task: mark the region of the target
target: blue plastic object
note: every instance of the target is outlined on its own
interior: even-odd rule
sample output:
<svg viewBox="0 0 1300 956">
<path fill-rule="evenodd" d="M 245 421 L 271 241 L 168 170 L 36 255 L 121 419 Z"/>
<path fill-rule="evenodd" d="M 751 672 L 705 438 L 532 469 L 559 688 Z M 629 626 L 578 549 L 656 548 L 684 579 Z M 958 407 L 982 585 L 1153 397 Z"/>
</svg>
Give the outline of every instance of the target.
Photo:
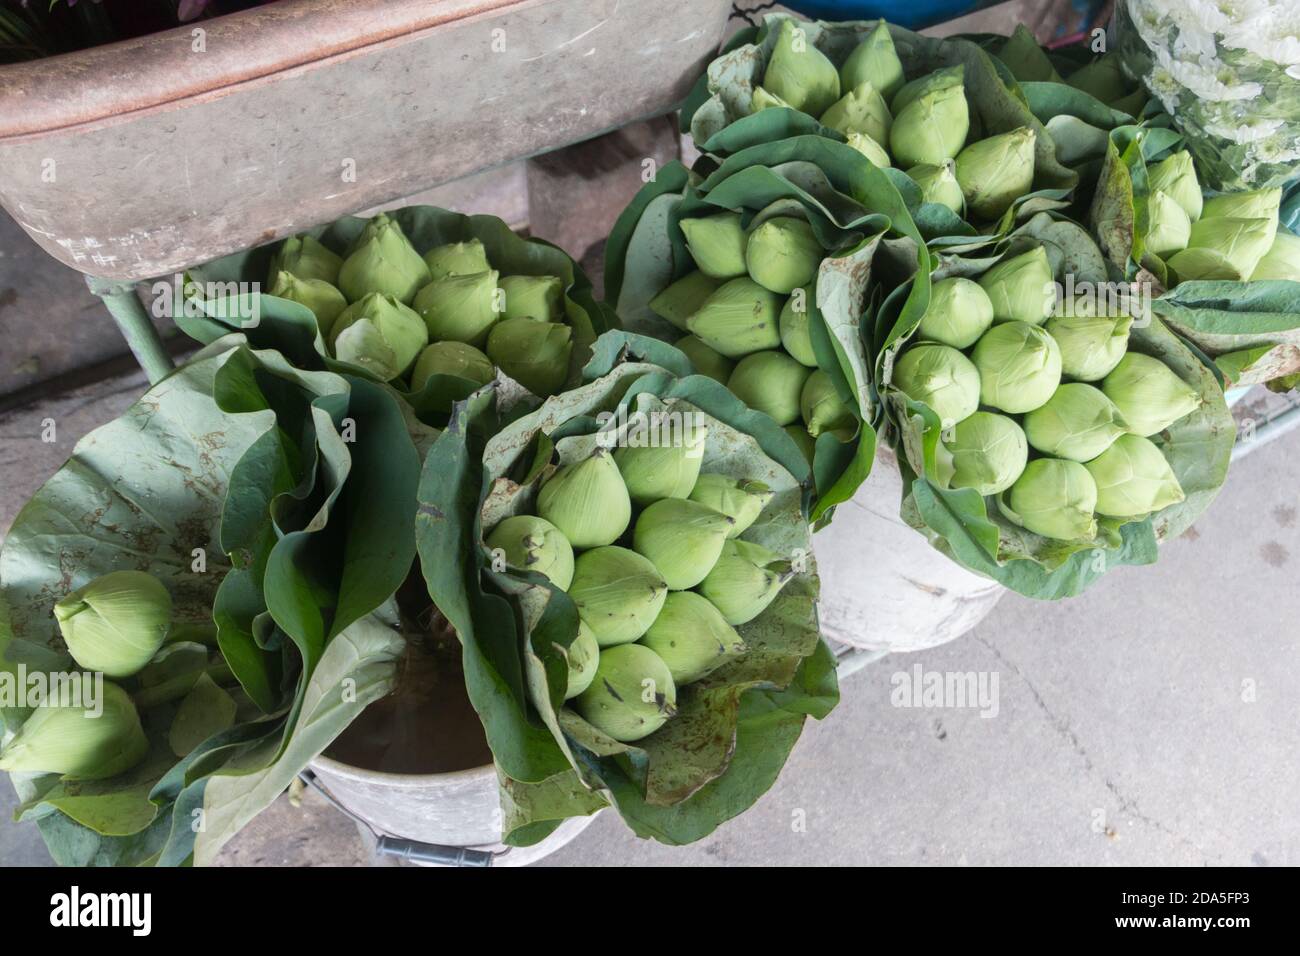
<svg viewBox="0 0 1300 956">
<path fill-rule="evenodd" d="M 829 20 L 871 20 L 883 17 L 890 23 L 915 30 L 958 17 L 1001 0 L 801 0 L 800 0 L 786 0 L 785 5 L 810 18 Z"/>
</svg>

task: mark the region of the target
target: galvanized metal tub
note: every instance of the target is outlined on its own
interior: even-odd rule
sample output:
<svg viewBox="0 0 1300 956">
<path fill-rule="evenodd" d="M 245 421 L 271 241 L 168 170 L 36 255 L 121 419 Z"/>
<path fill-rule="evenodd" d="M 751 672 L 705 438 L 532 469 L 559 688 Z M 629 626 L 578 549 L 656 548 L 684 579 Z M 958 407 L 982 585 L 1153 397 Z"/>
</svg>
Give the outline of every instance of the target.
<svg viewBox="0 0 1300 956">
<path fill-rule="evenodd" d="M 413 775 L 388 773 L 359 769 L 321 754 L 308 765 L 327 792 L 343 809 L 363 823 L 363 836 L 374 839 L 367 830 L 433 845 L 469 848 L 492 853 L 492 866 L 524 866 L 541 859 L 571 842 L 595 819 L 595 815 L 567 819 L 549 836 L 531 847 L 513 848 L 501 844 L 501 821 L 495 768 L 491 765 L 457 772 Z"/>
<path fill-rule="evenodd" d="M 668 112 L 680 101 L 719 44 L 730 7 L 728 0 L 660 0 L 656 4 L 590 0 L 284 0 L 270 5 L 95 49 L 0 68 L 0 203 L 49 254 L 83 273 L 117 281 L 161 276 L 494 166 L 573 143 L 641 118 Z"/>
<path fill-rule="evenodd" d="M 904 523 L 898 513 L 904 489 L 896 458 L 890 450 L 881 448 L 871 474 L 852 500 L 837 507 L 833 523 L 813 537 L 822 587 L 819 609 L 823 633 L 836 641 L 871 652 L 920 651 L 955 639 L 979 623 L 1007 590 L 998 583 L 968 571 L 932 547 L 922 535 Z"/>
</svg>

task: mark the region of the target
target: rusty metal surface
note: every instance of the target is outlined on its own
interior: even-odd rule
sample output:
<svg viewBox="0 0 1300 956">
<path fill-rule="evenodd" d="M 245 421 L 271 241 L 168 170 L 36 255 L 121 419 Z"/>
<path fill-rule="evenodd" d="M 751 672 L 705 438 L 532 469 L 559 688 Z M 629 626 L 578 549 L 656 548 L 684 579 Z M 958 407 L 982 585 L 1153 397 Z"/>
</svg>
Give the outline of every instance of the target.
<svg viewBox="0 0 1300 956">
<path fill-rule="evenodd" d="M 116 280 L 161 275 L 525 156 L 538 154 L 672 108 L 685 94 L 721 38 L 730 4 L 716 0 L 373 0 L 285 0 L 275 4 L 203 23 L 206 52 L 193 52 L 190 27 L 75 54 L 0 68 L 0 203 L 49 254 L 80 271 Z"/>
</svg>

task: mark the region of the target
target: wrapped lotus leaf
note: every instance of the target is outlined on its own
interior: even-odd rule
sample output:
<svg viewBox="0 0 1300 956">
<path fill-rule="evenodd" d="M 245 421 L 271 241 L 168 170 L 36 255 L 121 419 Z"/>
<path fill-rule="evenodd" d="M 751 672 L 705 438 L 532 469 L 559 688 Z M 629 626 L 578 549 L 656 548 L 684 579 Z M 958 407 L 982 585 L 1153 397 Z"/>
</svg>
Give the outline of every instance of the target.
<svg viewBox="0 0 1300 956">
<path fill-rule="evenodd" d="M 829 374 L 818 368 L 809 375 L 800 394 L 799 407 L 808 435 L 815 438 L 826 432 L 837 434 L 848 440 L 857 429 L 857 421 L 851 409 L 840 397 Z"/>
<path fill-rule="evenodd" d="M 487 257 L 485 248 L 480 240 L 475 238 L 461 242 L 456 242 L 437 246 L 425 253 L 424 259 L 432 281 L 451 275 L 467 275 L 488 271 L 492 268 Z"/>
<path fill-rule="evenodd" d="M 892 161 L 888 153 L 882 146 L 869 136 L 855 132 L 849 132 L 847 136 L 847 144 L 866 158 L 872 165 L 882 169 L 891 167 Z"/>
<path fill-rule="evenodd" d="M 504 319 L 526 317 L 548 322 L 563 322 L 565 315 L 563 299 L 564 293 L 564 280 L 554 276 L 512 275 L 499 278 L 499 288 L 503 291 L 502 315 Z"/>
<path fill-rule="evenodd" d="M 1190 222 L 1196 222 L 1202 215 L 1203 203 L 1202 193 L 1190 153 L 1184 150 L 1173 154 L 1148 169 L 1148 189 L 1152 192 L 1161 192 L 1173 199 L 1184 210 Z"/>
<path fill-rule="evenodd" d="M 760 85 L 755 87 L 751 99 L 751 113 L 756 113 L 769 108 L 793 108 L 790 104 L 780 97 L 770 92 Z"/>
<path fill-rule="evenodd" d="M 768 415 L 780 425 L 790 424 L 799 417 L 801 392 L 809 375 L 809 369 L 784 352 L 777 350 L 764 350 L 747 356 L 739 361 L 727 384 L 728 389 L 749 406 Z"/>
<path fill-rule="evenodd" d="M 695 335 L 686 335 L 676 341 L 675 346 L 685 354 L 699 373 L 707 376 L 725 385 L 735 366 L 733 362 L 706 344 Z"/>
<path fill-rule="evenodd" d="M 1053 316 L 1045 327 L 1060 348 L 1063 375 L 1082 382 L 1096 382 L 1109 374 L 1126 354 L 1133 317 L 1122 312 L 1097 315 L 1095 306 L 1086 298 L 1075 299 L 1068 312 Z"/>
<path fill-rule="evenodd" d="M 1029 531 L 1052 539 L 1069 540 L 1094 537 L 1097 529 L 1095 514 L 1097 499 L 1097 487 L 1087 468 L 1080 463 L 1053 458 L 1040 458 L 1028 463 L 1021 476 L 1012 486 L 1007 496 L 1011 518 Z"/>
<path fill-rule="evenodd" d="M 1300 237 L 1279 228 L 1268 251 L 1260 261 L 1250 276 L 1251 280 L 1269 279 L 1278 280 L 1287 280 L 1300 282 Z"/>
<path fill-rule="evenodd" d="M 1008 67 L 1018 82 L 1064 82 L 1033 35 L 1024 25 L 1020 23 L 1011 35 L 1003 43 L 997 53 L 997 57 Z"/>
<path fill-rule="evenodd" d="M 1148 210 L 1149 224 L 1146 240 L 1146 247 L 1162 258 L 1166 258 L 1186 247 L 1190 238 L 1191 222 L 1186 212 L 1178 202 L 1163 192 L 1155 190 L 1148 198 Z"/>
<path fill-rule="evenodd" d="M 483 386 L 495 378 L 495 367 L 484 353 L 468 344 L 452 341 L 430 343 L 419 355 L 412 373 L 411 384 L 413 390 L 420 390 L 433 374 L 446 375 L 467 379 Z"/>
<path fill-rule="evenodd" d="M 750 278 L 773 293 L 786 294 L 811 282 L 815 276 L 825 253 L 807 220 L 785 216 L 777 216 L 763 222 L 750 233 L 746 248 L 746 261 Z"/>
<path fill-rule="evenodd" d="M 979 402 L 1005 412 L 1016 414 L 1028 412 L 1046 403 L 1058 387 L 1061 377 L 1061 354 L 1056 342 L 1043 328 L 1023 322 L 996 323 L 976 344 L 970 358 L 978 372 Z"/>
<path fill-rule="evenodd" d="M 1052 313 L 1055 305 L 1056 291 L 1052 269 L 1043 246 L 1037 245 L 1026 252 L 997 263 L 980 277 L 979 285 L 987 295 L 992 307 L 994 322 L 1018 321 L 1040 326 Z"/>
<path fill-rule="evenodd" d="M 723 212 L 708 216 L 684 219 L 680 223 L 690 252 L 700 271 L 710 277 L 723 280 L 746 275 L 746 262 L 745 258 L 746 238 L 739 213 Z"/>
<path fill-rule="evenodd" d="M 1204 216 L 1192 225 L 1188 246 L 1169 258 L 1168 265 L 1176 274 L 1179 281 L 1198 280 L 1242 281 L 1252 275 L 1259 262 L 1271 247 L 1277 228 L 1266 218 L 1248 219 Z"/>
<path fill-rule="evenodd" d="M 1157 358 L 1129 351 L 1103 381 L 1100 389 L 1119 409 L 1132 433 L 1144 437 L 1158 433 L 1199 407 L 1201 402 L 1199 394 Z"/>
<path fill-rule="evenodd" d="M 840 84 L 842 89 L 852 90 L 864 83 L 870 83 L 887 100 L 891 99 L 904 84 L 904 72 L 886 22 L 881 20 L 869 35 L 859 43 L 840 68 Z"/>
<path fill-rule="evenodd" d="M 989 297 L 980 284 L 964 277 L 950 277 L 933 283 L 929 305 L 917 329 L 917 338 L 950 346 L 957 349 L 964 349 L 974 344 L 994 322 L 994 309 Z"/>
<path fill-rule="evenodd" d="M 499 319 L 498 273 L 493 269 L 485 272 L 463 275 L 449 275 L 426 284 L 415 297 L 413 307 L 424 321 L 431 339 L 437 341 L 449 340 L 462 342 L 479 347 L 486 341 L 489 331 Z"/>
<path fill-rule="evenodd" d="M 939 69 L 904 84 L 893 96 L 889 104 L 892 114 L 897 118 L 906 107 L 922 95 L 934 90 L 947 88 L 956 85 L 964 85 L 964 65 L 958 64 L 953 66 Z"/>
<path fill-rule="evenodd" d="M 486 351 L 489 358 L 505 374 L 521 384 L 535 395 L 549 396 L 561 390 L 568 375 L 572 348 L 572 329 L 566 325 L 541 321 L 525 317 L 505 319 L 493 326 L 487 338 Z"/>
<path fill-rule="evenodd" d="M 394 296 L 370 293 L 348 307 L 335 322 L 328 337 L 328 344 L 336 359 L 360 366 L 385 381 L 399 377 L 410 368 L 428 341 L 428 331 L 423 319 Z"/>
<path fill-rule="evenodd" d="M 722 280 L 711 277 L 699 270 L 695 270 L 672 283 L 650 300 L 649 309 L 683 331 L 687 330 L 687 321 L 702 305 L 707 298 L 722 284 Z"/>
<path fill-rule="evenodd" d="M 818 117 L 841 96 L 838 71 L 828 58 L 811 43 L 805 31 L 792 20 L 786 19 L 781 22 L 777 39 L 763 77 L 762 86 L 795 108 Z"/>
<path fill-rule="evenodd" d="M 320 280 L 337 286 L 339 272 L 343 263 L 343 259 L 309 235 L 291 236 L 285 240 L 272 258 L 268 278 L 273 284 L 279 272 L 287 272 L 302 280 Z"/>
<path fill-rule="evenodd" d="M 960 216 L 964 208 L 964 196 L 955 174 L 955 164 L 950 161 L 940 164 L 922 163 L 914 166 L 907 170 L 907 174 L 921 189 L 923 201 L 944 206 Z"/>
<path fill-rule="evenodd" d="M 780 346 L 779 315 L 783 303 L 782 298 L 748 277 L 740 277 L 726 282 L 714 292 L 688 321 L 688 329 L 704 343 L 726 357 L 736 359 L 756 351 Z"/>
<path fill-rule="evenodd" d="M 852 88 L 821 115 L 820 122 L 825 126 L 845 134 L 856 133 L 869 136 L 878 143 L 887 142 L 892 124 L 892 117 L 884 99 L 871 82 L 864 82 Z"/>
<path fill-rule="evenodd" d="M 1124 435 L 1117 439 L 1107 451 L 1085 465 L 1097 487 L 1096 511 L 1100 514 L 1118 518 L 1137 518 L 1181 502 L 1185 499 L 1185 495 L 1171 467 L 1157 446 L 1146 438 L 1134 435 Z"/>
<path fill-rule="evenodd" d="M 1035 134 L 1030 127 L 1021 127 L 1010 132 L 992 136 L 966 147 L 956 156 L 956 173 L 969 209 L 976 217 L 986 220 L 998 219 L 1017 199 L 1031 192 L 1034 174 L 1034 156 Z"/>
<path fill-rule="evenodd" d="M 1028 445 L 1024 431 L 1013 419 L 996 413 L 977 411 L 955 426 L 942 442 L 946 454 L 946 486 L 952 488 L 972 488 L 982 495 L 996 495 L 1010 487 L 1022 474 L 1028 460 Z"/>
<path fill-rule="evenodd" d="M 969 130 L 969 110 L 963 86 L 959 81 L 948 85 L 935 87 L 923 92 L 896 114 L 889 136 L 890 155 L 904 168 L 924 163 L 938 165 L 960 155 Z"/>
<path fill-rule="evenodd" d="M 810 284 L 794 291 L 781 310 L 778 322 L 782 346 L 797 362 L 809 367 L 817 367 L 817 362 L 811 339 L 809 312 L 812 304 L 812 297 L 815 293 L 814 286 Z"/>
<path fill-rule="evenodd" d="M 805 426 L 799 423 L 793 423 L 782 428 L 792 439 L 809 465 L 812 466 L 815 458 L 815 441 Z"/>
<path fill-rule="evenodd" d="M 980 403 L 981 377 L 974 364 L 960 351 L 945 345 L 923 343 L 910 346 L 898 359 L 893 368 L 892 385 L 912 399 L 924 403 L 938 416 L 943 427 L 947 428 L 961 421 L 974 412 Z"/>
<path fill-rule="evenodd" d="M 1071 73 L 1066 80 L 1067 84 L 1091 95 L 1102 103 L 1108 103 L 1126 96 L 1130 85 L 1124 74 L 1117 53 L 1107 53 L 1090 63 Z"/>
<path fill-rule="evenodd" d="M 338 286 L 350 302 L 355 302 L 372 293 L 391 296 L 403 304 L 410 304 L 421 287 L 430 281 L 430 273 L 424 261 L 408 240 L 398 222 L 381 213 L 368 222 L 355 241 L 338 274 Z"/>
<path fill-rule="evenodd" d="M 1045 404 L 1025 414 L 1023 425 L 1028 442 L 1038 451 L 1050 456 L 1085 463 L 1103 453 L 1120 436 L 1127 433 L 1127 425 L 1118 408 L 1098 388 L 1082 383 L 1068 383 L 1060 386 Z"/>
<path fill-rule="evenodd" d="M 312 312 L 323 335 L 327 334 L 338 317 L 348 306 L 347 300 L 339 290 L 325 280 L 317 279 L 302 279 L 282 270 L 275 275 L 269 294 L 302 304 Z"/>
<path fill-rule="evenodd" d="M 1267 219 L 1271 225 L 1271 231 L 1275 231 L 1278 225 L 1279 209 L 1281 198 L 1281 187 L 1263 189 L 1219 195 L 1204 200 L 1202 218 Z"/>
<path fill-rule="evenodd" d="M 125 772 L 141 762 L 149 752 L 149 744 L 134 704 L 125 690 L 113 683 L 104 680 L 100 700 L 80 706 L 52 701 L 35 708 L 0 752 L 0 769 L 11 772 L 55 773 L 86 780 L 106 779 Z M 98 708 L 99 716 L 91 716 Z"/>
</svg>

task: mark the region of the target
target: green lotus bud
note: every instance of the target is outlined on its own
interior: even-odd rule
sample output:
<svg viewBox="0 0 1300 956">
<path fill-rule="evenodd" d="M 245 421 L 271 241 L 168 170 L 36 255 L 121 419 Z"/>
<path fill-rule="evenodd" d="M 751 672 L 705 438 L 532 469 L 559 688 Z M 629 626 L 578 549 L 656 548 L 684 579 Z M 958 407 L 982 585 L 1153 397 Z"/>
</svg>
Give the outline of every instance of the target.
<svg viewBox="0 0 1300 956">
<path fill-rule="evenodd" d="M 1039 326 L 1053 313 L 1056 291 L 1052 269 L 1043 246 L 1039 245 L 1024 253 L 998 263 L 982 275 L 978 283 L 987 295 L 992 307 L 994 322 L 1019 321 Z"/>
<path fill-rule="evenodd" d="M 803 365 L 816 368 L 817 362 L 811 339 L 809 314 L 815 292 L 814 287 L 810 284 L 794 291 L 781 310 L 778 322 L 781 344 L 794 359 Z"/>
<path fill-rule="evenodd" d="M 549 396 L 561 391 L 568 376 L 573 347 L 572 329 L 565 325 L 526 318 L 513 318 L 500 321 L 492 327 L 486 343 L 487 355 L 503 373 L 521 384 L 536 396 Z"/>
<path fill-rule="evenodd" d="M 1145 88 L 1139 87 L 1137 90 L 1121 98 L 1112 101 L 1107 105 L 1114 109 L 1136 118 L 1140 118 L 1143 110 L 1150 97 Z"/>
<path fill-rule="evenodd" d="M 1187 247 L 1169 258 L 1167 264 L 1176 273 L 1178 281 L 1201 280 L 1243 281 L 1251 275 L 1272 244 L 1277 227 L 1266 218 L 1248 219 L 1204 216 L 1192 225 Z"/>
<path fill-rule="evenodd" d="M 717 608 L 726 622 L 734 627 L 745 624 L 763 612 L 793 575 L 792 564 L 766 548 L 752 542 L 733 539 L 726 542 L 714 567 L 699 585 L 698 591 Z"/>
<path fill-rule="evenodd" d="M 741 359 L 727 384 L 728 388 L 749 407 L 768 415 L 780 425 L 790 424 L 799 417 L 801 392 L 810 370 L 782 351 L 769 350 L 755 353 Z"/>
<path fill-rule="evenodd" d="M 696 270 L 669 285 L 649 301 L 649 309 L 683 331 L 687 330 L 687 321 L 722 284 L 722 280 L 716 279 Z"/>
<path fill-rule="evenodd" d="M 1101 454 L 1120 436 L 1127 432 L 1127 425 L 1117 407 L 1098 388 L 1082 383 L 1062 384 L 1045 404 L 1025 415 L 1023 426 L 1028 442 L 1037 450 L 1049 456 L 1085 463 Z"/>
<path fill-rule="evenodd" d="M 1190 237 L 1191 221 L 1180 204 L 1171 197 L 1160 191 L 1154 191 L 1148 198 L 1148 229 L 1146 237 L 1146 247 L 1156 255 L 1164 259 L 1186 247 Z"/>
<path fill-rule="evenodd" d="M 1196 391 L 1157 358 L 1129 351 L 1103 381 L 1100 389 L 1119 409 L 1131 433 L 1145 437 L 1162 431 L 1200 406 L 1200 398 Z"/>
<path fill-rule="evenodd" d="M 882 19 L 874 29 L 853 51 L 840 69 L 840 89 L 853 89 L 864 83 L 869 83 L 887 99 L 891 98 L 904 84 L 904 72 L 887 25 Z"/>
<path fill-rule="evenodd" d="M 437 280 L 452 275 L 469 275 L 492 270 L 481 240 L 475 239 L 441 245 L 429 250 L 423 257 L 429 271 L 431 280 Z"/>
<path fill-rule="evenodd" d="M 1059 346 L 1063 374 L 1078 381 L 1087 382 L 1098 381 L 1110 373 L 1126 353 L 1133 317 L 1124 313 L 1095 315 L 1096 310 L 1087 299 L 1081 298 L 1074 301 L 1069 314 L 1056 315 L 1047 321 L 1046 329 Z"/>
<path fill-rule="evenodd" d="M 924 163 L 938 165 L 959 156 L 969 131 L 969 111 L 963 84 L 959 81 L 946 85 L 934 86 L 922 93 L 896 113 L 889 137 L 889 148 L 892 156 L 904 168 Z"/>
<path fill-rule="evenodd" d="M 654 436 L 654 443 L 626 444 L 615 451 L 614 458 L 631 499 L 642 506 L 663 498 L 686 498 L 697 480 L 708 438 L 708 427 L 688 413 L 682 416 L 682 425 L 679 429 Z"/>
<path fill-rule="evenodd" d="M 856 133 L 868 136 L 878 143 L 888 142 L 893 120 L 885 101 L 871 82 L 864 82 L 852 88 L 823 113 L 820 118 L 821 124 L 844 134 Z"/>
<path fill-rule="evenodd" d="M 269 294 L 301 304 L 308 308 L 314 315 L 322 335 L 327 334 L 338 317 L 348 306 L 347 301 L 339 290 L 324 280 L 314 279 L 301 279 L 283 271 L 276 274 Z"/>
<path fill-rule="evenodd" d="M 1034 36 L 1024 25 L 1019 24 L 1012 35 L 1005 40 L 996 55 L 1008 68 L 1018 82 L 1049 82 L 1062 83 L 1063 81 Z"/>
<path fill-rule="evenodd" d="M 1171 467 L 1157 446 L 1147 439 L 1136 435 L 1124 435 L 1114 442 L 1108 450 L 1085 465 L 1097 487 L 1096 511 L 1100 514 L 1118 518 L 1135 518 L 1156 512 L 1185 500 L 1185 495 Z"/>
<path fill-rule="evenodd" d="M 973 413 L 979 405 L 981 386 L 980 374 L 970 360 L 956 349 L 942 345 L 923 343 L 909 347 L 895 363 L 892 378 L 892 385 L 912 399 L 923 403 L 936 413 L 944 427 L 950 427 Z"/>
<path fill-rule="evenodd" d="M 1047 402 L 1060 383 L 1062 366 L 1060 350 L 1056 342 L 1043 328 L 1022 322 L 1007 322 L 994 325 L 976 344 L 971 358 L 979 374 L 980 388 L 979 399 L 982 403 L 1012 414 L 1029 412 Z"/>
<path fill-rule="evenodd" d="M 608 736 L 620 742 L 633 742 L 644 738 L 660 728 L 676 711 L 676 690 L 668 666 L 653 650 L 636 643 L 602 650 L 594 679 L 589 687 L 574 699 L 574 707 L 586 721 Z"/>
<path fill-rule="evenodd" d="M 598 668 L 600 649 L 593 632 L 585 623 L 579 620 L 577 635 L 565 651 L 568 669 L 565 699 L 570 700 L 581 694 L 592 684 Z"/>
<path fill-rule="evenodd" d="M 675 346 L 686 355 L 698 373 L 712 378 L 725 386 L 734 368 L 734 363 L 707 345 L 695 335 L 687 335 L 677 340 Z"/>
<path fill-rule="evenodd" d="M 760 85 L 755 87 L 751 99 L 751 114 L 770 108 L 794 108 L 780 97 L 773 94 Z"/>
<path fill-rule="evenodd" d="M 746 246 L 746 259 L 750 277 L 761 286 L 775 293 L 786 294 L 813 281 L 825 253 L 807 221 L 791 217 L 779 216 L 767 220 L 751 232 Z"/>
<path fill-rule="evenodd" d="M 749 528 L 759 516 L 773 496 L 771 489 L 763 482 L 747 479 L 738 479 L 719 474 L 701 474 L 690 494 L 690 500 L 700 503 L 732 519 L 726 535 L 730 538 L 737 537 Z"/>
<path fill-rule="evenodd" d="M 723 212 L 708 216 L 684 219 L 680 223 L 689 251 L 700 271 L 711 278 L 726 279 L 744 276 L 746 272 L 745 250 L 746 238 L 739 213 Z"/>
<path fill-rule="evenodd" d="M 811 468 L 815 458 L 815 444 L 814 440 L 803 423 L 796 423 L 782 427 L 794 442 Z"/>
<path fill-rule="evenodd" d="M 1129 85 L 1120 65 L 1117 54 L 1105 54 L 1094 61 L 1071 73 L 1066 80 L 1067 84 L 1088 94 L 1103 103 L 1109 103 L 1126 95 Z"/>
<path fill-rule="evenodd" d="M 963 149 L 956 159 L 956 175 L 965 196 L 968 210 L 980 219 L 993 220 L 1005 213 L 1015 200 L 1031 191 L 1033 182 L 1035 133 L 1029 126 L 984 139 Z"/>
<path fill-rule="evenodd" d="M 1300 237 L 1279 228 L 1268 252 L 1263 256 L 1250 277 L 1251 281 L 1266 279 L 1300 281 Z"/>
<path fill-rule="evenodd" d="M 627 530 L 631 515 L 631 501 L 617 465 L 607 448 L 597 448 L 589 457 L 561 467 L 542 486 L 537 501 L 537 512 L 561 531 L 574 548 L 582 549 L 611 544 Z"/>
<path fill-rule="evenodd" d="M 495 378 L 495 368 L 487 356 L 472 346 L 459 342 L 434 342 L 423 350 L 416 361 L 411 380 L 412 391 L 420 391 L 432 375 L 447 375 L 467 379 L 483 386 Z"/>
<path fill-rule="evenodd" d="M 498 274 L 495 269 L 467 275 L 449 275 L 424 285 L 415 296 L 413 306 L 425 323 L 430 338 L 435 341 L 458 341 L 480 347 L 484 344 L 490 330 L 499 318 Z"/>
<path fill-rule="evenodd" d="M 964 209 L 964 198 L 961 187 L 956 178 L 954 163 L 950 161 L 940 164 L 921 163 L 907 170 L 907 175 L 922 189 L 922 202 L 933 203 L 944 206 L 960 216 Z"/>
<path fill-rule="evenodd" d="M 420 288 L 431 280 L 428 267 L 405 236 L 398 222 L 381 213 L 368 222 L 354 243 L 338 274 L 338 286 L 350 302 L 355 302 L 372 293 L 391 296 L 403 304 L 410 304 Z"/>
<path fill-rule="evenodd" d="M 1031 532 L 1051 539 L 1070 540 L 1095 537 L 1097 528 L 1095 516 L 1097 489 L 1092 477 L 1081 463 L 1053 458 L 1041 458 L 1028 463 L 1021 476 L 1012 486 L 1008 495 L 1012 519 Z"/>
<path fill-rule="evenodd" d="M 574 574 L 574 554 L 569 541 L 557 527 L 545 519 L 531 515 L 515 515 L 500 522 L 486 539 L 486 546 L 493 551 L 499 550 L 507 565 L 525 571 L 534 571 L 545 576 L 560 590 L 568 590 Z"/>
<path fill-rule="evenodd" d="M 980 495 L 996 495 L 1010 487 L 1021 475 L 1027 463 L 1028 449 L 1025 433 L 1013 419 L 994 413 L 977 411 L 955 426 L 942 445 L 947 455 L 941 472 L 946 478 L 946 488 L 974 488 Z"/>
<path fill-rule="evenodd" d="M 116 678 L 131 676 L 145 666 L 163 644 L 171 619 L 172 601 L 167 589 L 152 575 L 142 571 L 124 570 L 102 575 L 64 597 L 54 605 L 54 614 L 69 651 L 80 667 Z"/>
<path fill-rule="evenodd" d="M 736 359 L 757 351 L 780 346 L 779 313 L 783 304 L 781 297 L 769 291 L 747 276 L 725 282 L 687 322 L 689 331 L 710 347 L 728 358 Z"/>
<path fill-rule="evenodd" d="M 739 635 L 723 618 L 721 614 L 708 600 L 692 591 L 669 593 L 662 610 L 640 643 L 656 652 L 667 666 L 676 686 L 681 687 L 701 679 L 722 665 L 743 655 L 747 649 Z"/>
<path fill-rule="evenodd" d="M 1202 219 L 1225 218 L 1248 219 L 1266 219 L 1271 223 L 1270 235 L 1277 230 L 1281 195 L 1281 186 L 1263 189 L 1219 195 L 1205 200 L 1202 212 Z"/>
<path fill-rule="evenodd" d="M 917 338 L 963 349 L 973 345 L 994 322 L 994 307 L 982 286 L 971 280 L 960 277 L 950 277 L 934 283 L 931 290 L 930 302 L 917 329 Z"/>
<path fill-rule="evenodd" d="M 734 521 L 725 515 L 705 505 L 683 498 L 665 498 L 646 507 L 638 518 L 634 530 L 633 549 L 650 560 L 659 571 L 671 591 L 688 590 L 700 583 L 716 563 Z"/>
<path fill-rule="evenodd" d="M 1190 153 L 1183 150 L 1150 167 L 1148 171 L 1148 189 L 1152 192 L 1161 192 L 1175 200 L 1188 216 L 1189 222 L 1194 222 L 1202 216 L 1203 198 Z"/>
<path fill-rule="evenodd" d="M 499 281 L 499 288 L 503 291 L 504 306 L 502 315 L 504 319 L 526 317 L 548 322 L 563 322 L 565 317 L 564 300 L 564 280 L 555 276 L 513 275 L 502 277 Z"/>
<path fill-rule="evenodd" d="M 320 280 L 336 286 L 343 259 L 311 236 L 305 234 L 286 239 L 272 258 L 267 280 L 273 283 L 280 272 L 287 272 L 303 280 Z"/>
<path fill-rule="evenodd" d="M 393 296 L 371 293 L 349 306 L 337 319 L 328 335 L 328 344 L 336 359 L 363 367 L 386 382 L 403 374 L 413 363 L 428 341 L 428 331 L 421 317 Z"/>
<path fill-rule="evenodd" d="M 882 169 L 891 167 L 892 161 L 887 151 L 876 141 L 869 136 L 855 132 L 849 132 L 847 136 L 847 144 L 866 158 L 873 165 Z"/>
<path fill-rule="evenodd" d="M 764 73 L 762 84 L 765 89 L 781 98 L 795 108 L 814 116 L 819 116 L 840 97 L 840 88 L 838 71 L 827 57 L 810 42 L 805 31 L 791 20 L 783 20 L 779 28 L 778 38 Z"/>
<path fill-rule="evenodd" d="M 110 778 L 127 771 L 142 761 L 148 753 L 149 746 L 136 709 L 129 695 L 116 684 L 104 681 L 100 698 L 91 706 L 64 705 L 52 702 L 36 707 L 0 753 L 0 768 L 9 772 L 58 773 L 74 779 L 93 780 Z"/>
<path fill-rule="evenodd" d="M 951 67 L 942 68 L 905 83 L 893 96 L 890 102 L 891 113 L 897 118 L 909 105 L 923 95 L 934 91 L 964 84 L 964 65 L 958 64 Z"/>
<path fill-rule="evenodd" d="M 644 634 L 662 608 L 668 589 L 662 575 L 650 560 L 632 550 L 615 546 L 602 546 L 580 553 L 576 560 L 573 580 L 568 592 L 577 607 L 580 617 L 591 629 L 601 649 L 633 642 Z"/>
<path fill-rule="evenodd" d="M 832 432 L 852 434 L 857 428 L 857 421 L 851 409 L 840 397 L 834 383 L 826 372 L 818 369 L 809 376 L 803 387 L 799 402 L 800 412 L 811 437 L 815 439 L 825 432 Z"/>
</svg>

